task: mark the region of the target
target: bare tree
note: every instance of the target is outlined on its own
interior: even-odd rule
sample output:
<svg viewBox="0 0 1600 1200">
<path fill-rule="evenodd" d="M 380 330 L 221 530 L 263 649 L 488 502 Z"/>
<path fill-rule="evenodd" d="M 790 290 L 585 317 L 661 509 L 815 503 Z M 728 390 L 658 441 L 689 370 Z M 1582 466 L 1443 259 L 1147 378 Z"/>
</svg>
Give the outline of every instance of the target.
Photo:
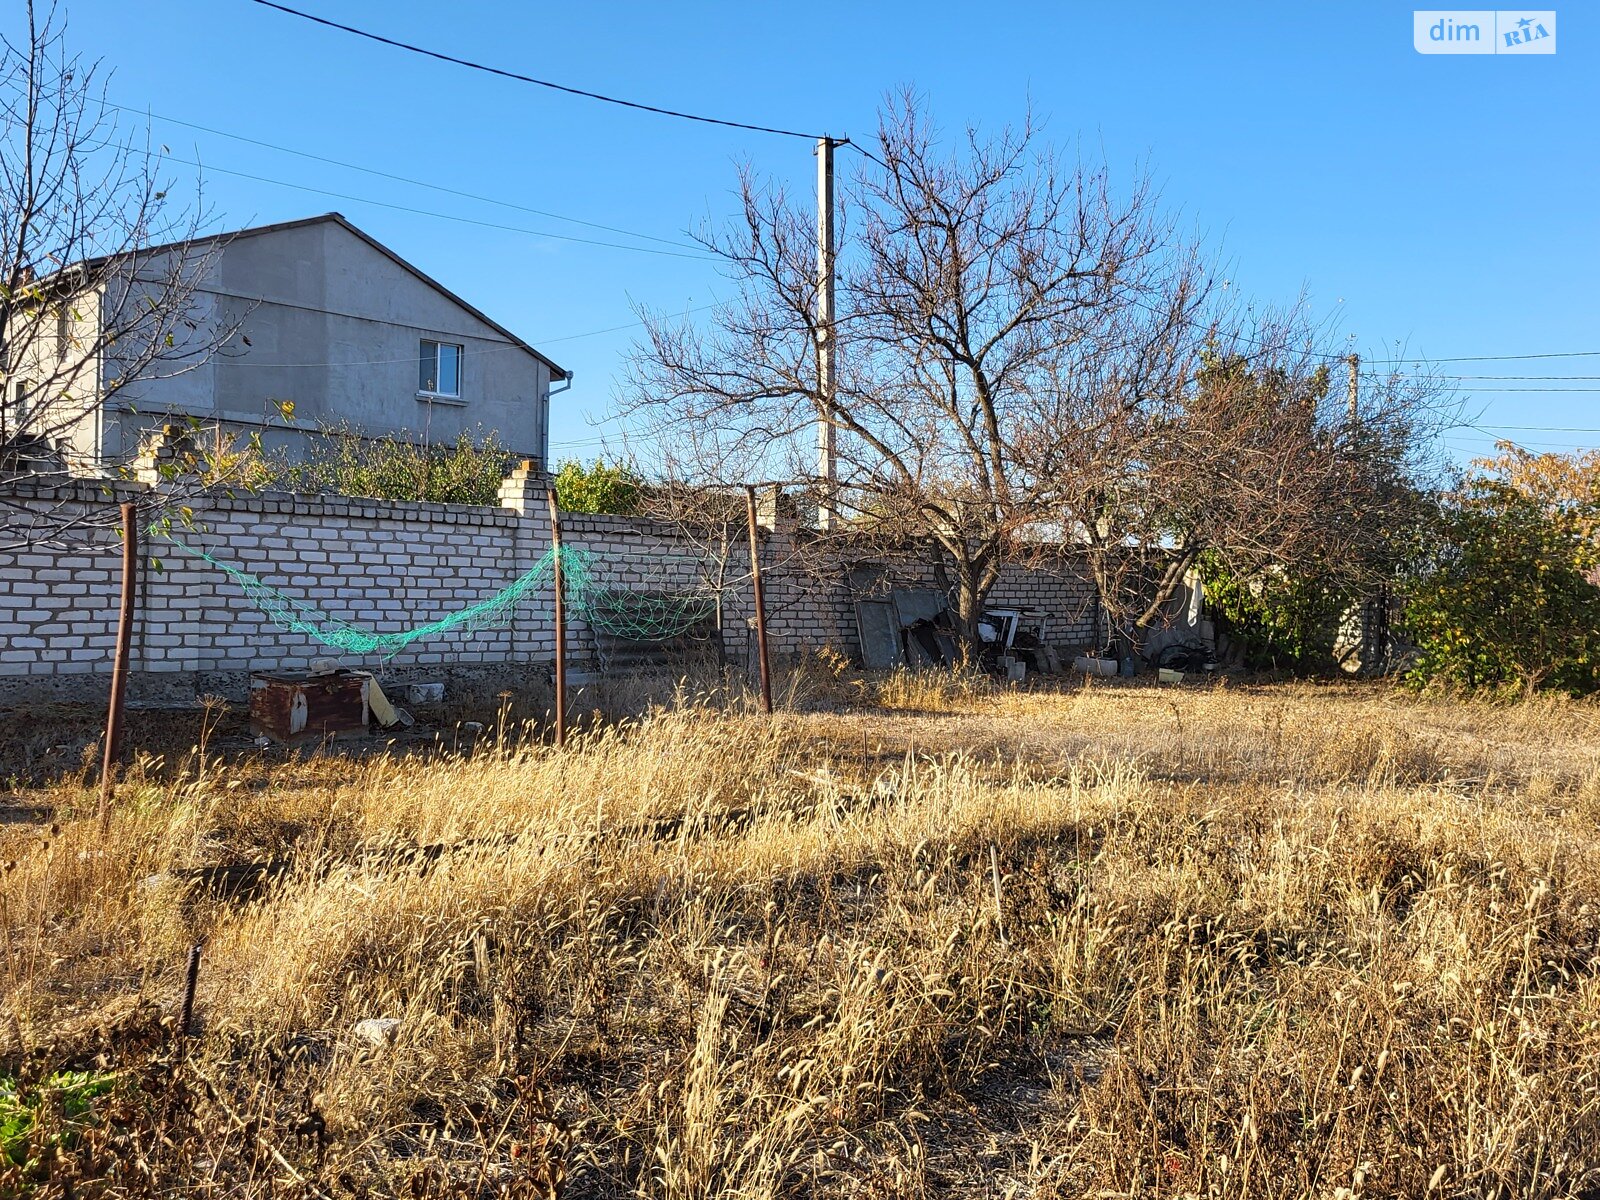
<svg viewBox="0 0 1600 1200">
<path fill-rule="evenodd" d="M 27 1 L 25 38 L 0 38 L 0 430 L 0 551 L 37 543 L 70 541 L 105 518 L 79 503 L 49 502 L 41 487 L 75 476 L 111 479 L 127 476 L 129 432 L 140 420 L 128 402 L 144 383 L 192 371 L 232 338 L 242 317 L 216 313 L 199 288 L 223 244 L 202 234 L 208 216 L 201 202 L 178 204 L 161 172 L 161 158 L 136 131 L 124 131 L 104 93 L 101 69 L 68 51 L 62 12 Z M 148 493 L 140 502 L 149 509 L 174 500 L 170 488 Z M 221 454 L 198 464 L 215 473 Z"/>
<path fill-rule="evenodd" d="M 761 463 L 764 478 L 799 477 L 819 418 L 836 429 L 840 480 L 837 502 L 850 537 L 936 547 L 949 571 L 962 630 L 973 638 L 985 598 L 1007 563 L 1029 557 L 1042 534 L 1067 537 L 1056 463 L 1065 416 L 1062 380 L 1096 374 L 1110 357 L 1145 370 L 1134 390 L 1170 385 L 1209 290 L 1197 258 L 1175 234 L 1143 182 L 1119 196 L 1103 168 L 1065 165 L 1039 144 L 1031 123 L 987 141 L 969 129 L 958 152 L 947 156 L 914 102 L 907 98 L 885 113 L 874 149 L 881 168 L 864 168 L 845 191 L 845 223 L 860 226 L 842 253 L 835 328 L 843 360 L 835 395 L 824 397 L 817 386 L 816 284 L 809 213 L 746 174 L 742 180 L 743 220 L 730 231 L 705 237 L 741 286 L 741 296 L 705 330 L 653 318 L 634 366 L 632 411 L 659 417 L 660 437 L 691 431 L 706 480 L 728 482 L 729 467 Z"/>
<path fill-rule="evenodd" d="M 741 293 L 704 328 L 650 316 L 626 398 L 632 415 L 655 419 L 654 443 L 676 445 L 706 483 L 803 476 L 817 420 L 836 428 L 844 537 L 906 548 L 931 547 L 948 570 L 963 631 L 972 638 L 985 598 L 1006 565 L 1064 553 L 1079 558 L 1095 579 L 1112 628 L 1136 645 L 1203 552 L 1214 552 L 1246 569 L 1372 561 L 1372 547 L 1426 428 L 1429 391 L 1395 384 L 1373 388 L 1356 423 L 1332 391 L 1317 333 L 1298 314 L 1262 321 L 1216 284 L 1194 241 L 1181 235 L 1143 180 L 1119 190 L 1102 167 L 1063 163 L 1026 125 L 986 141 L 972 130 L 947 154 L 911 99 L 886 110 L 872 155 L 843 194 L 852 234 L 841 251 L 836 330 L 843 368 L 833 397 L 818 390 L 816 277 L 809 211 L 744 173 L 741 221 L 701 239 L 724 260 Z"/>
</svg>

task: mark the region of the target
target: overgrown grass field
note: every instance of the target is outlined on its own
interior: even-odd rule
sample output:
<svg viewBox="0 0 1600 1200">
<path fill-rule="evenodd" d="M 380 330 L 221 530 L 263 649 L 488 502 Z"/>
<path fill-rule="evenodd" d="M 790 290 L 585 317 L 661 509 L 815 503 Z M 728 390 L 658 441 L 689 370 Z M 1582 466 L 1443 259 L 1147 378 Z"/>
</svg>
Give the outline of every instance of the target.
<svg viewBox="0 0 1600 1200">
<path fill-rule="evenodd" d="M 586 734 L 563 752 L 507 734 L 466 753 L 275 763 L 205 759 L 134 770 L 103 833 L 82 784 L 66 781 L 22 795 L 57 821 L 9 828 L 0 891 L 1 1192 L 52 1195 L 743 1197 L 1085 1196 L 1583 1196 L 1600 1191 L 1600 709 L 1547 698 L 1511 705 L 1417 698 L 1375 687 L 1101 685 L 1046 694 L 902 676 L 862 687 L 852 707 L 760 717 L 682 704 Z M 186 958 L 203 943 L 192 1037 L 176 1029 Z"/>
</svg>

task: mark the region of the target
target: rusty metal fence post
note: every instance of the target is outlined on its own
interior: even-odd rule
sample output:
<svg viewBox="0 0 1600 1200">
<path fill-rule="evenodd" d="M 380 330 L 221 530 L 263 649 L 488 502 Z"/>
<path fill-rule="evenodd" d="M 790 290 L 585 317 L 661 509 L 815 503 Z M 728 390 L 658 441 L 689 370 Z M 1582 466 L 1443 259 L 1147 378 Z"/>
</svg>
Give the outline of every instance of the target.
<svg viewBox="0 0 1600 1200">
<path fill-rule="evenodd" d="M 564 747 L 566 731 L 566 652 L 560 515 L 556 491 L 553 487 L 547 487 L 547 501 L 551 531 L 554 592 L 554 638 L 553 671 L 555 718 L 555 745 Z"/>
<path fill-rule="evenodd" d="M 202 952 L 202 944 L 194 943 L 190 949 L 186 966 L 184 988 L 176 1033 L 179 1040 L 184 1041 L 190 1036 L 193 1019 L 193 1012 Z"/>
<path fill-rule="evenodd" d="M 136 504 L 125 501 L 121 506 L 121 517 L 123 545 L 120 611 L 104 742 L 98 813 L 102 829 L 108 824 L 114 774 L 120 758 L 125 699 L 138 573 L 138 537 Z"/>
<path fill-rule="evenodd" d="M 760 561 L 755 487 L 746 485 L 747 517 L 753 593 L 753 601 L 760 679 L 762 711 L 770 715 L 773 710 L 767 635 L 765 619 L 764 590 Z"/>
</svg>

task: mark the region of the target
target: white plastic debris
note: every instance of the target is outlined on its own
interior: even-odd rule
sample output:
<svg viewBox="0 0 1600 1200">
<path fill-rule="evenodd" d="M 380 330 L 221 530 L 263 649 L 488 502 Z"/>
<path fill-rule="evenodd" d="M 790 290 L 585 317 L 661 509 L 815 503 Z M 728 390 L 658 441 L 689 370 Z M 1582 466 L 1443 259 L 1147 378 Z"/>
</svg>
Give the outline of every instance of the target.
<svg viewBox="0 0 1600 1200">
<path fill-rule="evenodd" d="M 394 706 L 382 691 L 376 679 L 371 679 L 368 685 L 368 701 L 372 714 L 383 728 L 408 727 L 414 724 L 414 718 L 407 712 Z"/>
<path fill-rule="evenodd" d="M 396 1018 L 373 1017 L 356 1022 L 351 1031 L 355 1037 L 373 1046 L 386 1046 L 396 1039 L 401 1021 Z"/>
</svg>

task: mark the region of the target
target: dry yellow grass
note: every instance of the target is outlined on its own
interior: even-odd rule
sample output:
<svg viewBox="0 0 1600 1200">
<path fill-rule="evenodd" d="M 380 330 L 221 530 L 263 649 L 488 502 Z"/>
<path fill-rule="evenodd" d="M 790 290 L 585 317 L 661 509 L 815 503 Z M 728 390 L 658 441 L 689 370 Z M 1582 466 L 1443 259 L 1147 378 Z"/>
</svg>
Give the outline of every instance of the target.
<svg viewBox="0 0 1600 1200">
<path fill-rule="evenodd" d="M 322 761 L 271 770 L 192 763 L 182 777 L 127 786 L 108 834 L 68 812 L 55 836 L 13 837 L 0 897 L 11 1059 L 36 1073 L 66 1061 L 85 1038 L 145 1104 L 122 1101 L 52 1176 L 126 1195 L 200 1186 L 264 1196 L 276 1185 L 327 1194 L 642 1196 L 1561 1196 L 1600 1189 L 1600 745 L 1593 707 L 1543 699 L 1512 707 L 1416 698 L 1374 688 L 1164 689 L 1106 685 L 1052 695 L 901 677 L 853 689 L 874 707 L 763 718 L 682 707 L 591 734 L 565 753 L 530 745 L 435 760 Z M 205 942 L 197 1037 L 183 1066 L 133 1036 L 152 1018 L 133 998 L 174 1005 L 187 946 Z M 284 868 L 248 897 L 221 898 L 180 875 L 187 868 L 267 859 Z M 398 1021 L 376 1045 L 354 1031 L 367 1017 Z"/>
</svg>

